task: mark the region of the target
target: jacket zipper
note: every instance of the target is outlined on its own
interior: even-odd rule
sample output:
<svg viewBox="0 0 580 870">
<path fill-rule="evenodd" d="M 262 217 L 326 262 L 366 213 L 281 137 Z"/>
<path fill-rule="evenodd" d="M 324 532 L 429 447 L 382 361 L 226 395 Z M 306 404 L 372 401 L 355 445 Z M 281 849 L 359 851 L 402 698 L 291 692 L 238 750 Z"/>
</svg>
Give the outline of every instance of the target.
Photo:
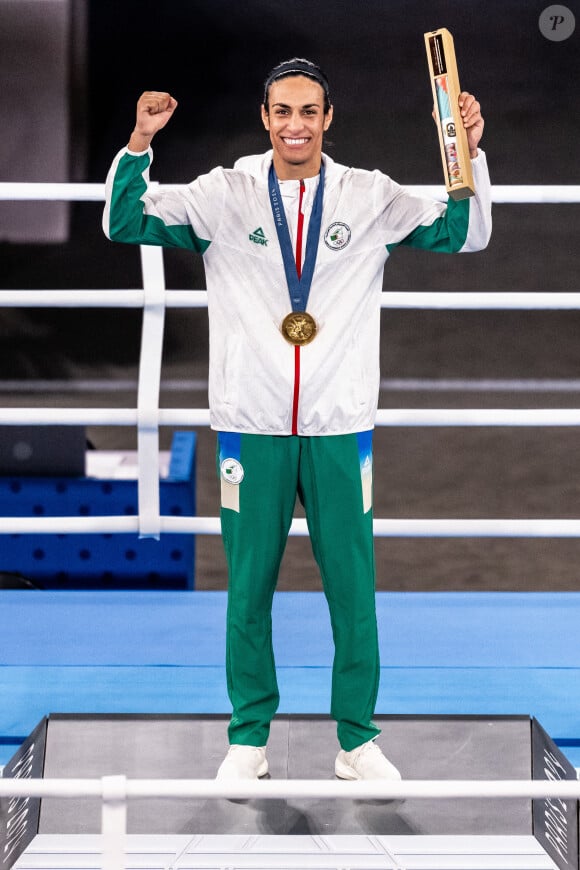
<svg viewBox="0 0 580 870">
<path fill-rule="evenodd" d="M 301 278 L 302 264 L 302 256 L 303 234 L 304 217 L 302 209 L 303 199 L 305 188 L 304 180 L 300 178 L 300 185 L 296 245 L 296 269 L 299 280 Z M 298 413 L 300 386 L 300 345 L 295 345 L 294 385 L 292 413 L 292 435 L 298 435 Z"/>
</svg>

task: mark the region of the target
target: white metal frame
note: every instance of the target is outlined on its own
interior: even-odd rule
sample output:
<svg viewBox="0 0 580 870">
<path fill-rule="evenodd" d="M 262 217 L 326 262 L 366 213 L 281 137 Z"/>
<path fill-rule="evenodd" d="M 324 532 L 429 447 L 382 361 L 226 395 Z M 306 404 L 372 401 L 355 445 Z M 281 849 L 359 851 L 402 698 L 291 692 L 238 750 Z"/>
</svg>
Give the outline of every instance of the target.
<svg viewBox="0 0 580 870">
<path fill-rule="evenodd" d="M 127 832 L 127 804 L 129 799 L 148 798 L 210 799 L 330 799 L 364 800 L 445 799 L 507 799 L 511 798 L 576 800 L 580 798 L 580 782 L 576 780 L 426 780 L 396 781 L 374 780 L 347 782 L 332 780 L 247 780 L 233 781 L 201 780 L 136 780 L 121 775 L 90 779 L 0 779 L 0 796 L 18 799 L 37 798 L 68 798 L 95 797 L 101 799 L 102 869 L 107 870 L 124 870 Z"/>
</svg>

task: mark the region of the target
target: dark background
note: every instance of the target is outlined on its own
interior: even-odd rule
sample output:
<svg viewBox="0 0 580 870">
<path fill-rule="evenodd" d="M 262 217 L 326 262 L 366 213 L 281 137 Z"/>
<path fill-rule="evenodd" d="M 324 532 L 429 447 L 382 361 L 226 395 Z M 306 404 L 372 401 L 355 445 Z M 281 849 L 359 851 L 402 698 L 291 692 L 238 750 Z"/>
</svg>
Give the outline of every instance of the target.
<svg viewBox="0 0 580 870">
<path fill-rule="evenodd" d="M 480 99 L 486 125 L 482 146 L 487 153 L 493 184 L 580 184 L 578 100 L 580 77 L 580 8 L 570 1 L 578 25 L 570 39 L 555 43 L 542 36 L 537 21 L 547 2 L 425 2 L 318 2 L 269 0 L 181 2 L 95 0 L 70 7 L 83 13 L 83 63 L 70 66 L 69 179 L 102 182 L 115 152 L 125 144 L 132 129 L 136 99 L 144 89 L 169 90 L 180 104 L 168 128 L 156 138 L 153 177 L 163 183 L 185 182 L 218 164 L 231 165 L 238 156 L 270 147 L 259 118 L 263 79 L 273 65 L 296 54 L 316 60 L 328 73 L 335 113 L 327 150 L 338 162 L 383 170 L 404 184 L 440 184 L 442 176 L 423 38 L 423 32 L 445 26 L 454 36 L 462 85 Z M 375 434 L 375 512 L 377 517 L 580 517 L 578 434 L 574 428 L 383 429 Z M 383 379 L 578 379 L 578 313 L 422 311 L 383 311 L 382 372 Z M 140 313 L 120 310 L 65 311 L 0 309 L 0 403 L 134 407 L 136 392 L 125 384 L 136 377 L 140 334 Z M 494 234 L 487 251 L 459 257 L 398 250 L 385 270 L 385 290 L 452 290 L 577 291 L 580 205 L 494 205 Z M 578 584 L 579 542 L 563 540 L 377 540 L 378 584 L 382 589 L 575 589 Z M 138 251 L 106 241 L 100 229 L 102 204 L 72 204 L 67 241 L 48 244 L 0 243 L 0 285 L 5 288 L 137 288 L 141 281 Z M 160 403 L 166 407 L 205 407 L 208 396 L 190 385 L 207 377 L 207 320 L 205 311 L 168 311 L 163 377 L 184 382 L 184 390 L 164 390 Z M 380 407 L 575 407 L 578 403 L 577 384 L 564 391 L 382 391 Z M 307 540 L 291 539 L 284 561 L 280 588 L 319 588 Z M 199 431 L 199 514 L 217 515 L 218 496 L 213 474 L 213 434 Z M 186 252 L 168 251 L 165 257 L 168 288 L 204 288 L 202 261 Z M 197 583 L 200 588 L 223 588 L 226 579 L 220 541 L 205 537 L 198 545 Z M 97 449 L 134 448 L 133 431 L 95 426 L 89 434 Z M 57 388 L 63 381 L 98 380 L 120 385 L 116 392 L 94 390 L 78 395 Z M 23 384 L 52 378 L 56 389 L 30 393 Z M 28 111 L 43 112 L 41 87 Z M 29 59 L 42 83 L 42 64 L 32 52 Z M 163 429 L 161 442 L 168 448 L 172 432 Z"/>
</svg>

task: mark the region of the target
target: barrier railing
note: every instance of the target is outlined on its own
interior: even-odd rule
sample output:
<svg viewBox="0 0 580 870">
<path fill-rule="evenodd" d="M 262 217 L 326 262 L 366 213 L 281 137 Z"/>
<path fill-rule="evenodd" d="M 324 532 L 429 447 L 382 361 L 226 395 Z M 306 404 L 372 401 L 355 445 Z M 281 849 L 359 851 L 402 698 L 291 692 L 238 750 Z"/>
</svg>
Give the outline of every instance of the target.
<svg viewBox="0 0 580 870">
<path fill-rule="evenodd" d="M 213 780 L 133 780 L 121 775 L 103 777 L 99 779 L 0 779 L 0 796 L 16 799 L 39 798 L 69 798 L 94 797 L 102 800 L 101 827 L 102 840 L 101 867 L 105 870 L 124 870 L 126 865 L 127 807 L 128 800 L 143 798 L 205 799 L 311 799 L 382 800 L 471 798 L 478 799 L 545 799 L 576 800 L 580 798 L 580 782 L 572 780 L 433 780 L 387 781 L 381 780 L 346 782 L 323 780 L 244 780 L 228 782 Z"/>
<path fill-rule="evenodd" d="M 220 534 L 219 518 L 161 516 L 159 506 L 159 426 L 208 426 L 210 422 L 208 409 L 159 409 L 159 400 L 165 308 L 198 308 L 207 306 L 207 292 L 200 290 L 168 290 L 165 286 L 163 249 L 141 246 L 143 289 L 97 290 L 0 290 L 0 307 L 143 308 L 143 318 L 137 408 L 0 408 L 0 425 L 39 425 L 136 426 L 138 438 L 138 516 L 3 518 L 0 534 L 95 533 L 135 532 L 144 537 L 157 537 L 164 532 L 192 534 Z M 580 537 L 580 520 L 546 519 L 405 520 L 375 519 L 374 535 L 397 537 Z M 551 427 L 580 426 L 580 409 L 501 409 L 380 409 L 377 415 L 377 426 L 530 426 Z M 580 310 L 580 292 L 529 293 L 523 292 L 394 292 L 383 292 L 382 307 L 469 310 Z M 0 183 L 0 200 L 59 200 L 99 202 L 105 198 L 103 184 Z M 576 204 L 580 202 L 580 185 L 507 186 L 493 186 L 493 203 Z M 444 200 L 447 194 L 439 185 L 413 185 L 408 188 L 418 194 Z M 290 535 L 307 535 L 306 522 L 295 518 L 290 529 Z"/>
<path fill-rule="evenodd" d="M 28 798 L 99 798 L 102 802 L 101 825 L 101 867 L 105 870 L 124 870 L 126 865 L 127 801 L 141 798 L 220 799 L 244 800 L 251 799 L 343 799 L 347 800 L 462 799 L 545 799 L 576 800 L 580 798 L 580 782 L 576 780 L 419 780 L 396 781 L 374 780 L 348 782 L 327 780 L 241 780 L 237 781 L 199 780 L 134 780 L 121 775 L 90 779 L 0 779 L 0 796 L 24 801 Z"/>
</svg>

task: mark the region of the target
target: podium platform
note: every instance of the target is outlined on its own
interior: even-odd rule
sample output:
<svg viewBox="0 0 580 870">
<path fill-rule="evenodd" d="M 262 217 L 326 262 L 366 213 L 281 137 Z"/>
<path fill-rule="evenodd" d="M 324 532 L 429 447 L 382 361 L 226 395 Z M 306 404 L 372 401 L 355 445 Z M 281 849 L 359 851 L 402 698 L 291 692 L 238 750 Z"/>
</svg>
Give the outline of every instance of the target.
<svg viewBox="0 0 580 870">
<path fill-rule="evenodd" d="M 367 836 L 199 836 L 128 836 L 126 855 L 128 868 L 171 868 L 175 870 L 298 870 L 423 870 L 556 870 L 557 866 L 532 836 Z M 14 867 L 20 870 L 87 870 L 100 866 L 101 838 L 89 835 L 66 837 L 40 835 Z"/>
<path fill-rule="evenodd" d="M 578 803 L 568 801 L 565 837 L 562 808 L 553 801 L 516 799 L 416 799 L 390 802 L 341 799 L 263 799 L 237 803 L 219 799 L 190 800 L 141 798 L 128 801 L 126 867 L 210 870 L 224 868 L 369 870 L 376 868 L 399 870 L 514 868 L 529 870 L 578 869 Z M 53 714 L 41 722 L 4 771 L 5 778 L 21 770 L 24 757 L 31 775 L 47 778 L 94 778 L 121 773 L 133 779 L 212 779 L 227 748 L 227 716 L 193 715 L 89 715 Z M 576 772 L 537 721 L 525 716 L 375 716 L 382 731 L 378 741 L 406 779 L 462 780 L 576 778 Z M 11 865 L 20 870 L 100 867 L 102 846 L 100 799 L 48 799 L 27 806 L 31 824 L 17 860 Z M 274 719 L 268 750 L 272 779 L 334 779 L 334 760 L 337 750 L 335 723 L 326 716 L 283 715 Z M 560 839 L 554 844 L 553 819 L 557 808 Z M 4 834 L 10 820 L 4 804 Z"/>
<path fill-rule="evenodd" d="M 10 776 L 11 759 L 26 751 L 26 738 L 49 710 L 63 711 L 44 719 L 36 738 L 38 770 L 29 776 L 96 777 L 123 773 L 132 778 L 212 778 L 227 748 L 226 729 L 229 711 L 224 670 L 226 595 L 221 592 L 99 592 L 74 590 L 58 592 L 3 592 L 3 620 L 0 635 L 0 760 Z M 377 598 L 382 668 L 376 719 L 384 730 L 379 742 L 408 779 L 516 779 L 532 776 L 532 724 L 540 722 L 545 732 L 546 762 L 539 768 L 575 778 L 578 753 L 580 647 L 577 642 L 580 593 L 378 593 Z M 577 804 L 538 802 L 540 818 L 557 848 L 552 854 L 539 839 L 531 802 L 498 800 L 410 800 L 398 806 L 308 799 L 231 804 L 217 801 L 140 801 L 129 807 L 127 868 L 196 868 L 373 868 L 553 868 L 577 869 Z M 332 635 L 323 593 L 277 593 L 274 600 L 274 640 L 283 714 L 274 721 L 269 751 L 273 778 L 332 778 L 337 747 L 333 723 L 325 717 L 330 705 Z M 18 868 L 101 867 L 100 802 L 46 800 L 36 807 L 13 802 L 12 821 L 19 810 L 30 821 Z M 8 821 L 0 805 L 0 845 Z"/>
</svg>

